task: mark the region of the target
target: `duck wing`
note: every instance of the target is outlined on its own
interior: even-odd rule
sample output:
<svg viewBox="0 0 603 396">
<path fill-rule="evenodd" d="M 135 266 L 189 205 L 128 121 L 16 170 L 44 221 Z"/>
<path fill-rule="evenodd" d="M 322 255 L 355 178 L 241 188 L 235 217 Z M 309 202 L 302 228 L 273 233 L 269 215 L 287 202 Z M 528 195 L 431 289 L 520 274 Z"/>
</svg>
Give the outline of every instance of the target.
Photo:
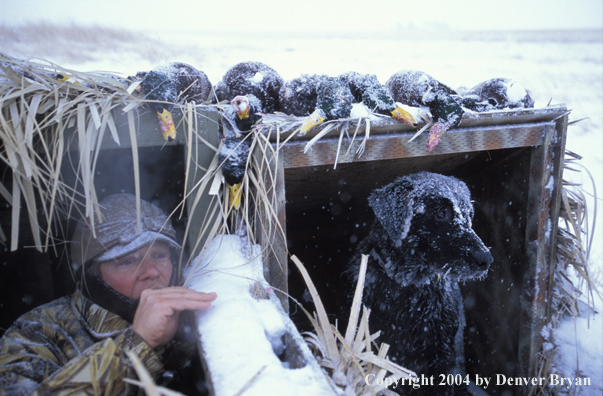
<svg viewBox="0 0 603 396">
<path fill-rule="evenodd" d="M 458 94 L 452 89 L 424 72 L 412 70 L 400 70 L 389 78 L 385 85 L 395 101 L 411 106 L 427 106 L 423 101 L 423 96 L 431 89 L 441 89 L 450 95 Z"/>
<path fill-rule="evenodd" d="M 301 76 L 286 82 L 281 88 L 279 95 L 281 111 L 287 114 L 300 117 L 309 115 L 315 110 L 317 101 L 318 90 L 318 86 L 322 80 L 327 79 L 326 75 L 315 75 L 302 74 Z"/>
</svg>

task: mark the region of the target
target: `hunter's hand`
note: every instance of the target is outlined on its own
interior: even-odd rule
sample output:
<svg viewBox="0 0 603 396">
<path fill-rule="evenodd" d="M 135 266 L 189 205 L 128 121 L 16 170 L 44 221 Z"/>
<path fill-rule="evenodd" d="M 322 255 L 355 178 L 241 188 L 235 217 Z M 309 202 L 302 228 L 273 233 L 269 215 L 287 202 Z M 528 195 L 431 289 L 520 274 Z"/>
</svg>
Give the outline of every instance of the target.
<svg viewBox="0 0 603 396">
<path fill-rule="evenodd" d="M 141 295 L 139 304 L 135 314 L 132 326 L 132 330 L 138 334 L 154 349 L 167 343 L 175 334 L 178 324 L 179 313 L 184 310 L 203 310 L 209 308 L 211 304 L 216 298 L 216 293 L 202 293 L 183 287 L 168 287 L 160 289 L 148 289 L 143 291 Z"/>
</svg>

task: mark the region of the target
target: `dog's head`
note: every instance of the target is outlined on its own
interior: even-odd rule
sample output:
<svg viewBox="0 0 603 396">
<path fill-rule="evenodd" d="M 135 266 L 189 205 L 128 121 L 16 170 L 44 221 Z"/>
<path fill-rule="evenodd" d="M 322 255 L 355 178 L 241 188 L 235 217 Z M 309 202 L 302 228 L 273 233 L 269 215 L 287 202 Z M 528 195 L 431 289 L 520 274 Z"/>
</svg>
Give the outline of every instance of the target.
<svg viewBox="0 0 603 396">
<path fill-rule="evenodd" d="M 404 283 L 428 283 L 433 279 L 446 278 L 456 281 L 468 280 L 485 275 L 493 259 L 489 251 L 472 229 L 473 206 L 470 200 L 470 193 L 466 185 L 456 178 L 427 172 L 422 172 L 403 177 L 380 189 L 375 190 L 369 197 L 369 203 L 376 215 L 377 221 L 384 231 L 384 235 L 397 258 L 381 258 L 382 261 L 388 259 L 394 262 L 384 265 L 388 274 Z"/>
</svg>

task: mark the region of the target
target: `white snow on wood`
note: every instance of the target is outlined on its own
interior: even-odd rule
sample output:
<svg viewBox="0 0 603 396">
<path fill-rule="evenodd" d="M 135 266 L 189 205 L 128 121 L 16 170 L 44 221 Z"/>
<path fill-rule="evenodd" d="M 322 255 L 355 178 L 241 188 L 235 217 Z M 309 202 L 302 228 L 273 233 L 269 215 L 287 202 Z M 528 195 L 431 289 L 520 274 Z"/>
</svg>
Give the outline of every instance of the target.
<svg viewBox="0 0 603 396">
<path fill-rule="evenodd" d="M 244 396 L 261 395 L 333 395 L 334 393 L 309 349 L 284 311 L 270 286 L 263 277 L 261 249 L 259 245 L 248 246 L 245 240 L 236 235 L 221 235 L 214 239 L 200 263 L 196 262 L 195 272 L 188 282 L 188 287 L 197 291 L 217 293 L 217 298 L 208 310 L 196 312 L 202 350 L 211 374 L 211 382 L 216 396 L 226 395 L 231 396 L 241 389 L 260 372 L 245 392 Z M 303 368 L 292 369 L 276 355 L 284 350 L 283 337 L 287 333 L 291 334 L 307 363 Z M 250 288 L 257 280 L 268 294 L 268 299 L 255 300 L 251 295 Z"/>
</svg>

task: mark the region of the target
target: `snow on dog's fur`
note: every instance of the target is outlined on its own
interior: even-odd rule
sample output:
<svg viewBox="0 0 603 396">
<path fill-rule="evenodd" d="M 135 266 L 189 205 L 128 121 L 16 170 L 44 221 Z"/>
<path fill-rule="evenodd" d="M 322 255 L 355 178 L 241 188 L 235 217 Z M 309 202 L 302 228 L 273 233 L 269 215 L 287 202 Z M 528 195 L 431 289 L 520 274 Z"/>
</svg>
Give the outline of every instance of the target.
<svg viewBox="0 0 603 396">
<path fill-rule="evenodd" d="M 369 235 L 359 244 L 358 253 L 351 266 L 351 274 L 357 277 L 361 253 L 369 256 L 363 303 L 372 310 L 370 319 L 371 327 L 382 331 L 381 341 L 391 345 L 389 356 L 400 365 L 440 381 L 440 374 L 464 373 L 463 340 L 464 315 L 462 298 L 458 283 L 484 277 L 493 259 L 488 249 L 472 229 L 473 208 L 467 186 L 456 178 L 432 173 L 423 172 L 400 178 L 385 187 L 373 191 L 368 202 L 377 216 Z M 462 394 L 466 389 L 447 389 L 436 384 L 412 391 L 412 394 Z M 401 393 L 405 389 L 395 389 Z M 413 388 L 407 387 L 407 393 Z"/>
</svg>

